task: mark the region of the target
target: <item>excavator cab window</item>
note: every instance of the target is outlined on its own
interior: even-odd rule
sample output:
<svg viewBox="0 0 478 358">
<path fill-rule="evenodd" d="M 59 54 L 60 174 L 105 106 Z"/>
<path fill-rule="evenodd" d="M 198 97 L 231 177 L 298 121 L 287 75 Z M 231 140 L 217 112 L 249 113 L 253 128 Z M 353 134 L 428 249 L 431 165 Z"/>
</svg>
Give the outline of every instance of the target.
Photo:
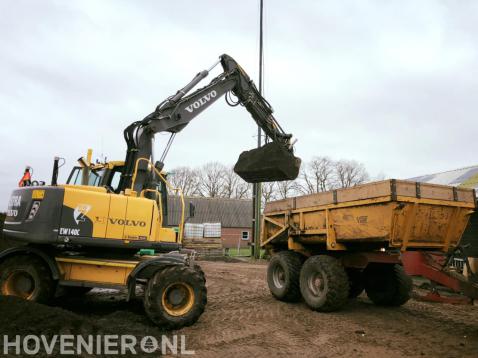
<svg viewBox="0 0 478 358">
<path fill-rule="evenodd" d="M 122 166 L 115 166 L 111 169 L 105 169 L 105 172 L 103 176 L 103 180 L 102 180 L 100 185 L 109 188 L 112 192 L 117 193 L 121 192 L 119 186 L 122 173 L 124 166 L 120 165 Z"/>
<path fill-rule="evenodd" d="M 87 186 L 99 186 L 104 175 L 105 170 L 103 169 L 100 169 L 96 170 L 91 170 L 89 173 Z M 69 177 L 67 181 L 67 184 L 74 185 L 82 185 L 82 175 L 83 175 L 81 167 L 74 167 L 71 172 Z"/>
</svg>

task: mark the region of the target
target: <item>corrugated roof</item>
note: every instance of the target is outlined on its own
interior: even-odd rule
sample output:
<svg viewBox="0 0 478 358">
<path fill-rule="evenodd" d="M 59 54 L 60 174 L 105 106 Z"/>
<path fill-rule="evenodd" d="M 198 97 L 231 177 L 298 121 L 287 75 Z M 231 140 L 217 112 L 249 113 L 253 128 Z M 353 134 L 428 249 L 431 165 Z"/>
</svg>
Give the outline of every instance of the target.
<svg viewBox="0 0 478 358">
<path fill-rule="evenodd" d="M 457 186 L 478 189 L 478 165 L 472 166 L 453 170 L 439 173 L 426 175 L 413 178 L 411 178 L 408 180 L 428 183 L 439 184 Z"/>
<path fill-rule="evenodd" d="M 252 200 L 237 199 L 217 198 L 191 197 L 185 198 L 186 216 L 189 214 L 189 203 L 192 202 L 195 206 L 195 216 L 187 221 L 190 223 L 209 223 L 220 222 L 223 227 L 227 227 L 248 228 L 252 226 Z M 168 200 L 168 226 L 178 226 L 180 219 L 180 202 L 179 197 L 174 196 L 170 196 Z"/>
</svg>

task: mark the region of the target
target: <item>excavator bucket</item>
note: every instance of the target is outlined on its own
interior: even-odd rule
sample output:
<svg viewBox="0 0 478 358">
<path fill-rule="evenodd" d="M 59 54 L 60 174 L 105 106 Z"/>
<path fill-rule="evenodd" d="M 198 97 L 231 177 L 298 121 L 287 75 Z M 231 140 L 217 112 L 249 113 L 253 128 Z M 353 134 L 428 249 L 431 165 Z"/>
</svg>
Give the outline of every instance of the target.
<svg viewBox="0 0 478 358">
<path fill-rule="evenodd" d="M 242 152 L 239 157 L 237 162 L 234 167 L 234 172 L 247 182 L 251 183 L 277 181 L 292 180 L 296 179 L 300 170 L 301 159 L 294 156 L 292 152 L 288 150 L 281 144 L 277 142 L 271 142 L 259 148 Z"/>
</svg>

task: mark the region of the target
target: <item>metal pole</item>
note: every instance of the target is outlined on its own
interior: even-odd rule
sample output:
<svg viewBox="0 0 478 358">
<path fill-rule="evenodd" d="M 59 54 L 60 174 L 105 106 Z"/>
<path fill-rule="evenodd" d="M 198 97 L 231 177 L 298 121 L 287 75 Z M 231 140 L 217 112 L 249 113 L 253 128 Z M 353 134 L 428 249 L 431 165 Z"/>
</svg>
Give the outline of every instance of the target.
<svg viewBox="0 0 478 358">
<path fill-rule="evenodd" d="M 254 245 L 253 250 L 254 258 L 259 259 L 260 257 L 260 239 L 261 211 L 261 204 L 262 190 L 261 183 L 255 183 L 253 189 L 253 194 L 254 198 L 253 203 L 254 207 L 253 209 L 254 217 L 253 221 L 254 229 Z M 260 35 L 259 44 L 259 91 L 262 95 L 263 91 L 263 63 L 264 65 L 263 56 L 263 0 L 260 0 L 260 22 L 259 31 Z M 257 138 L 257 148 L 261 147 L 262 141 L 262 137 L 261 129 L 258 125 Z"/>
</svg>

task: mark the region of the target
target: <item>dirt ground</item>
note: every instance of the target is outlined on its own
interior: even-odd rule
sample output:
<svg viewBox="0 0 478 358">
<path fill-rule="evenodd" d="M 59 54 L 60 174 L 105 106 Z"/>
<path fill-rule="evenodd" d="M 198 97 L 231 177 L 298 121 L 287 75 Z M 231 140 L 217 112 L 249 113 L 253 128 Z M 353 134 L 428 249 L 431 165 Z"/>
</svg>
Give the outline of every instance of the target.
<svg viewBox="0 0 478 358">
<path fill-rule="evenodd" d="M 270 295 L 266 282 L 266 265 L 245 263 L 200 262 L 207 276 L 208 304 L 206 311 L 196 324 L 173 333 L 186 335 L 187 349 L 195 350 L 197 357 L 421 357 L 478 357 L 478 307 L 425 303 L 413 300 L 399 308 L 383 308 L 375 306 L 364 296 L 352 301 L 341 312 L 329 313 L 319 313 L 309 310 L 304 303 L 290 304 L 277 301 Z M 57 334 L 61 333 L 80 334 L 93 334 L 106 333 L 159 336 L 164 332 L 152 325 L 144 315 L 140 299 L 128 305 L 124 300 L 124 295 L 105 290 L 96 290 L 81 298 L 59 298 L 53 307 L 21 302 L 13 298 L 0 298 L 0 334 L 16 334 L 25 335 L 30 333 Z"/>
</svg>

